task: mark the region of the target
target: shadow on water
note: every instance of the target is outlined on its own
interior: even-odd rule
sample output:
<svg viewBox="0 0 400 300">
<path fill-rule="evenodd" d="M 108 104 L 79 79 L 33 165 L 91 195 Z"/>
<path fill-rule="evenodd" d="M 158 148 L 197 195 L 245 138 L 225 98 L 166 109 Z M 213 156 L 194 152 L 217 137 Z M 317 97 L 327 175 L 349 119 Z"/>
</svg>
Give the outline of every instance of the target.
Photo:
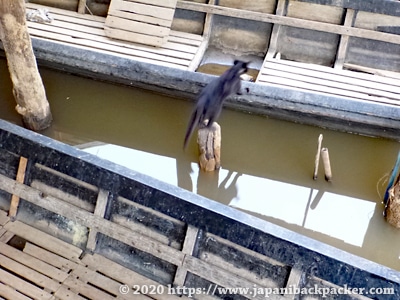
<svg viewBox="0 0 400 300">
<path fill-rule="evenodd" d="M 86 144 L 86 151 L 217 201 L 248 212 L 256 216 L 337 247 L 399 270 L 400 232 L 386 223 L 382 216 L 383 207 L 378 191 L 383 194 L 385 186 L 381 179 L 389 173 L 395 161 L 400 146 L 397 142 L 348 134 L 266 118 L 228 110 L 224 110 L 219 122 L 222 128 L 222 168 L 217 172 L 206 174 L 198 170 L 196 141 L 193 137 L 185 153 L 182 149 L 183 138 L 193 103 L 189 101 L 174 99 L 132 88 L 108 84 L 45 69 L 41 70 L 54 119 L 52 127 L 43 133 L 48 136 L 73 145 Z M 5 63 L 2 59 L 0 63 L 0 117 L 20 125 L 20 119 L 14 110 L 15 105 Z M 321 132 L 324 136 L 323 146 L 329 148 L 334 180 L 330 184 L 324 180 L 323 168 L 321 164 L 318 181 L 311 179 L 318 136 Z M 95 141 L 101 141 L 96 144 L 87 144 Z"/>
</svg>

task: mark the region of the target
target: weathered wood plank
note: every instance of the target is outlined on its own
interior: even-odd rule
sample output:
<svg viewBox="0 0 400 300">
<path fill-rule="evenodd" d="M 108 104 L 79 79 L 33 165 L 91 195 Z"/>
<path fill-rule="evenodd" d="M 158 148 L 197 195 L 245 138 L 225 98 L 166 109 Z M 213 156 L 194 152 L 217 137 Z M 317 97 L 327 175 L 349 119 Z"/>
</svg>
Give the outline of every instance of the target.
<svg viewBox="0 0 400 300">
<path fill-rule="evenodd" d="M 326 73 L 345 76 L 351 78 L 361 79 L 366 81 L 375 82 L 387 85 L 388 89 L 391 85 L 400 87 L 400 78 L 397 79 L 388 77 L 384 77 L 383 74 L 379 76 L 371 75 L 374 73 L 366 74 L 367 73 L 354 72 L 347 70 L 339 70 L 332 68 L 324 66 L 299 62 L 284 60 L 277 60 L 269 60 L 268 63 L 276 63 L 281 65 L 285 65 L 312 71 L 318 71 Z M 350 67 L 350 64 L 345 63 L 344 67 Z M 396 74 L 398 73 L 388 71 L 389 74 Z M 368 69 L 371 71 L 376 69 Z M 364 71 L 367 72 L 367 70 Z"/>
<path fill-rule="evenodd" d="M 16 177 L 16 181 L 22 183 L 24 182 L 26 169 L 27 165 L 27 158 L 21 156 L 20 159 L 17 173 Z M 13 194 L 11 200 L 11 202 L 9 212 L 9 218 L 14 219 L 17 213 L 18 205 L 19 207 L 19 202 L 20 198 L 17 196 Z"/>
<path fill-rule="evenodd" d="M 183 246 L 182 251 L 184 254 L 191 255 L 193 254 L 193 250 L 195 246 L 198 233 L 198 228 L 189 225 L 187 229 L 187 231 L 185 239 Z M 174 285 L 179 286 L 184 286 L 185 280 L 187 273 L 187 269 L 179 265 L 175 275 L 174 281 Z"/>
<path fill-rule="evenodd" d="M 62 190 L 56 188 L 45 184 L 44 183 L 37 180 L 33 180 L 31 184 L 32 187 L 41 191 L 45 194 L 51 195 L 74 205 L 78 207 L 86 210 L 92 212 L 94 211 L 94 206 L 93 204 L 83 200 L 76 196 L 67 193 L 62 191 Z"/>
<path fill-rule="evenodd" d="M 43 299 L 43 300 L 52 298 L 51 294 L 25 281 L 18 277 L 9 273 L 2 269 L 0 269 L 0 276 L 2 283 L 3 283 L 26 295 L 35 299 Z M 0 289 L 0 294 L 2 294 L 2 292 Z M 10 298 L 13 299 L 15 298 Z"/>
<path fill-rule="evenodd" d="M 111 11 L 115 10 L 119 10 L 128 12 L 132 12 L 132 17 L 134 17 L 134 14 L 140 14 L 154 17 L 171 21 L 175 13 L 175 9 L 151 5 L 146 2 L 142 3 L 137 3 L 130 1 L 112 0 L 110 4 L 110 9 Z M 107 25 L 107 19 L 106 22 Z"/>
<path fill-rule="evenodd" d="M 288 288 L 292 288 L 292 289 L 300 287 L 300 281 L 303 273 L 302 271 L 298 269 L 292 268 L 289 277 L 287 281 L 286 287 Z M 294 294 L 285 294 L 284 297 L 285 299 L 289 299 L 294 300 L 296 299 L 298 295 Z"/>
<path fill-rule="evenodd" d="M 32 298 L 26 296 L 18 292 L 18 291 L 11 287 L 0 282 L 0 295 L 1 297 L 5 297 L 5 299 L 22 300 L 31 300 Z"/>
<path fill-rule="evenodd" d="M 22 264 L 43 274 L 60 282 L 66 279 L 69 273 L 64 272 L 57 268 L 45 262 L 23 252 L 8 245 L 4 243 L 0 243 L 0 253 Z"/>
<path fill-rule="evenodd" d="M 20 263 L 1 254 L 0 255 L 0 264 L 3 269 L 10 271 L 15 274 L 17 274 L 28 281 L 33 283 L 42 288 L 54 292 L 59 288 L 60 284 L 52 279 L 42 274 L 37 271 L 26 266 Z"/>
<path fill-rule="evenodd" d="M 166 261 L 176 265 L 180 265 L 184 256 L 181 252 L 173 248 L 155 241 L 105 219 L 99 217 L 56 198 L 51 196 L 44 197 L 40 192 L 28 186 L 19 183 L 3 175 L 0 175 L 0 184 L 4 190 L 14 192 L 25 200 L 65 217 L 73 220 L 89 228 L 93 228 L 102 233 L 145 252 L 149 253 Z M 11 224 L 19 224 L 18 227 L 26 227 L 30 234 L 22 233 L 14 228 L 22 237 L 44 247 L 69 259 L 79 262 L 80 249 L 67 243 L 61 241 L 53 237 L 57 242 L 53 241 L 49 249 L 49 240 L 48 235 L 22 223 L 17 221 Z M 6 224 L 8 230 L 13 229 L 13 226 L 8 226 L 10 223 Z M 31 237 L 33 231 L 38 235 L 35 238 Z"/>
<path fill-rule="evenodd" d="M 80 294 L 89 299 L 98 299 L 111 300 L 115 299 L 114 297 L 92 286 L 86 284 L 80 280 L 71 276 L 69 276 L 63 283 L 63 285 L 67 286 L 73 290 L 74 291 Z"/>
<path fill-rule="evenodd" d="M 262 288 L 262 286 L 243 278 L 229 272 L 229 271 L 221 269 L 191 256 L 185 256 L 182 266 L 192 273 L 216 284 L 225 287 L 236 287 L 247 288 L 252 291 L 255 288 Z M 259 294 L 254 295 L 250 294 L 242 295 L 249 299 L 265 299 L 265 295 Z M 279 300 L 283 299 L 282 296 L 274 295 L 268 295 L 271 297 L 268 299 Z"/>
<path fill-rule="evenodd" d="M 334 88 L 342 90 L 339 93 L 343 95 L 347 95 L 358 98 L 366 98 L 381 97 L 373 101 L 380 101 L 394 104 L 399 103 L 400 97 L 399 90 L 392 87 L 386 88 L 386 86 L 378 83 L 370 82 L 366 82 L 353 78 L 322 72 L 301 69 L 299 68 L 290 68 L 276 64 L 266 64 L 264 69 L 261 71 L 260 81 L 276 80 L 270 77 L 289 79 L 298 81 L 297 87 L 313 89 L 320 87 L 321 91 L 323 91 L 327 88 Z M 286 84 L 288 83 L 282 80 L 282 84 Z M 312 84 L 312 86 L 307 84 Z"/>
<path fill-rule="evenodd" d="M 82 297 L 77 294 L 71 290 L 71 289 L 66 286 L 62 285 L 54 294 L 55 299 L 68 300 L 87 300 L 87 298 Z"/>
<path fill-rule="evenodd" d="M 9 220 L 9 217 L 8 217 L 6 212 L 2 210 L 0 210 L 0 226 L 2 226 L 6 224 Z"/>
<path fill-rule="evenodd" d="M 100 189 L 99 193 L 97 198 L 96 205 L 94 212 L 94 214 L 102 218 L 104 218 L 104 216 L 108 202 L 108 200 L 109 192 L 102 189 Z M 97 235 L 98 231 L 93 228 L 90 228 L 86 248 L 91 251 L 94 251 L 96 246 L 97 240 Z"/>
<path fill-rule="evenodd" d="M 367 94 L 357 92 L 349 91 L 345 91 L 335 87 L 325 86 L 302 81 L 297 78 L 288 78 L 288 73 L 283 73 L 283 76 L 271 75 L 262 75 L 259 82 L 262 83 L 270 83 L 275 85 L 289 87 L 306 90 L 317 92 L 330 94 L 335 95 L 339 95 L 352 98 L 357 99 L 361 101 L 371 101 L 381 103 L 385 103 L 394 105 L 398 105 L 398 101 L 385 98 L 382 97 L 370 96 Z"/>
<path fill-rule="evenodd" d="M 127 12 L 119 10 L 109 10 L 108 12 L 108 16 L 112 16 L 129 20 L 133 19 L 135 20 L 141 22 L 155 25 L 160 26 L 168 27 L 171 25 L 171 21 L 169 20 L 154 17 L 145 15 L 135 15 L 134 18 L 132 17 L 132 13 Z"/>
<path fill-rule="evenodd" d="M 334 67 L 342 70 L 345 59 L 347 51 L 349 40 L 349 36 L 345 35 L 342 35 L 340 41 L 336 57 L 336 60 L 334 66 Z M 351 9 L 347 9 L 346 14 L 344 25 L 344 26 L 348 27 L 352 27 L 356 15 L 355 11 Z"/>
<path fill-rule="evenodd" d="M 102 35 L 94 34 L 90 32 L 77 32 L 70 29 L 67 23 L 63 23 L 63 27 L 57 28 L 59 27 L 46 26 L 45 24 L 31 23 L 29 29 L 30 34 L 48 39 L 52 39 L 63 42 L 68 42 L 73 45 L 82 45 L 113 52 L 135 56 L 140 56 L 152 58 L 159 60 L 163 60 L 167 61 L 173 58 L 179 58 L 182 60 L 190 60 L 197 49 L 196 45 L 200 43 L 195 40 L 188 39 L 172 36 L 170 38 L 170 42 L 165 43 L 162 48 L 158 48 L 136 44 L 124 41 L 117 41 L 106 37 L 102 30 Z M 173 41 L 179 39 L 180 44 Z M 155 55 L 158 57 L 151 57 Z"/>
<path fill-rule="evenodd" d="M 18 221 L 7 223 L 4 228 L 23 238 L 28 241 L 29 241 L 63 257 L 76 262 L 80 262 L 79 258 L 82 252 L 83 251 L 79 248 L 56 238 L 37 229 Z M 39 190 L 35 192 L 40 193 Z"/>
<path fill-rule="evenodd" d="M 116 54 L 123 57 L 127 57 L 131 59 L 135 57 L 137 60 L 160 65 L 162 65 L 184 69 L 186 69 L 189 61 L 180 59 L 163 56 L 138 50 L 132 50 L 128 48 L 124 48 L 111 46 L 104 47 L 104 43 L 100 42 L 76 38 L 55 33 L 46 33 L 43 38 L 50 39 L 70 45 L 86 47 L 84 48 L 89 49 L 97 49 L 97 51 L 111 53 Z M 30 27 L 29 32 L 34 35 L 39 36 L 44 33 L 40 30 L 36 30 Z"/>
<path fill-rule="evenodd" d="M 105 27 L 104 30 L 106 34 L 106 36 L 120 40 L 128 41 L 143 44 L 157 46 L 161 46 L 164 42 L 165 41 L 163 37 L 153 36 L 149 36 L 149 35 L 131 32 L 119 29 L 107 27 Z"/>
<path fill-rule="evenodd" d="M 157 6 L 172 8 L 175 8 L 176 4 L 176 0 L 124 0 L 125 2 L 127 1 L 141 3 Z"/>
<path fill-rule="evenodd" d="M 135 285 L 143 286 L 160 285 L 158 282 L 152 280 L 145 277 L 114 262 L 97 254 L 92 255 L 87 254 L 83 257 L 82 261 L 86 264 L 91 268 L 97 270 L 103 274 L 120 282 L 125 284 L 131 288 Z M 168 293 L 167 287 L 165 287 L 163 294 L 151 295 L 152 298 L 159 300 L 176 300 L 180 299 L 185 300 L 190 299 L 184 296 L 180 297 Z"/>
<path fill-rule="evenodd" d="M 63 272 L 67 272 L 76 267 L 78 263 L 67 259 L 65 258 L 48 251 L 28 242 L 27 242 L 24 247 L 23 252 L 38 259 L 51 265 L 62 270 Z M 79 263 L 81 263 L 80 260 Z"/>
<path fill-rule="evenodd" d="M 115 296 L 121 296 L 125 299 L 137 299 L 139 295 L 135 294 L 131 291 L 125 295 L 121 295 L 120 289 L 121 283 L 115 280 L 82 266 L 78 266 L 77 268 L 73 270 L 72 274 L 78 278 L 82 281 L 86 283 L 90 283 L 92 286 L 99 287 L 103 290 Z M 145 299 L 150 299 L 147 297 L 141 297 Z"/>
<path fill-rule="evenodd" d="M 140 22 L 133 20 L 129 20 L 108 15 L 106 22 L 105 28 L 113 29 L 117 29 L 131 33 L 136 33 L 145 34 L 151 36 L 162 37 L 162 38 L 168 35 L 170 30 L 169 28 Z M 107 36 L 109 36 L 109 33 L 106 32 Z"/>
</svg>

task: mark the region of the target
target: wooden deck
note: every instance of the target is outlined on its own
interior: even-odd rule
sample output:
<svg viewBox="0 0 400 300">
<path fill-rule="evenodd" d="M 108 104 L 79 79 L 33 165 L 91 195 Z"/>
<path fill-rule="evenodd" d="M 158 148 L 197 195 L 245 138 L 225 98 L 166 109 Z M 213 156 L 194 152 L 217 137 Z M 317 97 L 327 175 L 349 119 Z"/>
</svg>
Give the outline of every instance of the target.
<svg viewBox="0 0 400 300">
<path fill-rule="evenodd" d="M 30 35 L 35 38 L 49 40 L 58 43 L 111 54 L 144 62 L 177 68 L 187 70 L 195 70 L 200 61 L 203 54 L 205 41 L 202 36 L 178 31 L 171 31 L 167 42 L 160 47 L 149 46 L 107 38 L 104 29 L 106 18 L 102 17 L 83 14 L 55 8 L 51 8 L 31 3 L 27 3 L 27 12 L 33 9 L 48 8 L 51 16 L 54 20 L 50 23 L 40 23 L 27 21 Z"/>
<path fill-rule="evenodd" d="M 307 91 L 340 96 L 355 99 L 361 101 L 369 101 L 399 106 L 400 104 L 400 74 L 383 70 L 380 74 L 370 74 L 310 64 L 270 58 L 265 60 L 256 82 L 264 84 L 270 84 L 275 86 L 298 89 Z M 372 72 L 378 72 L 378 70 L 369 70 Z"/>
</svg>

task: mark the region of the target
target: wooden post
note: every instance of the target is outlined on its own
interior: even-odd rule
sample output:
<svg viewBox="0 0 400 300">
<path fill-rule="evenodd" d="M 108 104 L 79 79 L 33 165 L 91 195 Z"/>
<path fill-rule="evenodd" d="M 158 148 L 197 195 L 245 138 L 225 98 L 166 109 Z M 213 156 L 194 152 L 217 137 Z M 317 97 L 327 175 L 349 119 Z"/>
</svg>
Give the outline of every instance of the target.
<svg viewBox="0 0 400 300">
<path fill-rule="evenodd" d="M 318 140 L 317 151 L 315 159 L 315 165 L 314 170 L 313 179 L 316 180 L 318 176 L 318 171 L 320 156 L 321 148 L 322 144 L 323 136 L 324 135 L 320 134 Z"/>
<path fill-rule="evenodd" d="M 325 172 L 325 178 L 327 181 L 331 181 L 332 179 L 332 174 L 330 161 L 329 156 L 328 148 L 322 148 L 321 151 L 321 155 L 323 162 L 323 164 Z"/>
<path fill-rule="evenodd" d="M 198 129 L 198 137 L 197 142 L 199 146 L 200 155 L 199 160 L 201 170 L 206 171 L 212 171 L 216 170 L 220 168 L 220 160 L 221 138 L 221 129 L 218 123 L 214 122 L 210 128 L 206 127 Z"/>
<path fill-rule="evenodd" d="M 16 181 L 20 183 L 24 183 L 26 169 L 27 163 L 27 158 L 21 156 L 20 159 L 17 173 L 16 177 Z M 13 194 L 11 200 L 11 202 L 9 210 L 9 218 L 13 221 L 15 220 L 15 216 L 16 216 L 20 198 L 17 195 Z"/>
<path fill-rule="evenodd" d="M 17 103 L 16 109 L 18 113 L 22 115 L 23 121 L 26 127 L 33 130 L 41 130 L 47 128 L 51 123 L 52 118 L 49 104 L 46 97 L 45 91 L 37 66 L 26 22 L 25 4 L 24 0 L 2 0 L 0 3 L 0 38 L 4 48 L 13 85 L 13 93 Z"/>
</svg>

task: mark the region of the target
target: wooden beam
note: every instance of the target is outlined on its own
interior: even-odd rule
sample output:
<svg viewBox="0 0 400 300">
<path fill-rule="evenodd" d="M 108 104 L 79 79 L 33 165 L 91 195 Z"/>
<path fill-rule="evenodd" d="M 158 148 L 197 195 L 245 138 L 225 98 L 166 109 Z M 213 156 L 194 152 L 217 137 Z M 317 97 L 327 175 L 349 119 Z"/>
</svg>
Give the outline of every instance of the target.
<svg viewBox="0 0 400 300">
<path fill-rule="evenodd" d="M 108 201 L 109 192 L 102 189 L 100 189 L 97 199 L 94 214 L 102 218 L 104 218 L 105 212 L 107 207 Z M 94 228 L 90 228 L 87 244 L 86 248 L 90 251 L 94 251 L 96 246 L 97 240 L 97 235 L 98 231 Z"/>
<path fill-rule="evenodd" d="M 207 13 L 211 13 L 225 16 L 245 19 L 257 21 L 277 24 L 294 27 L 330 33 L 342 35 L 346 35 L 356 37 L 386 42 L 394 44 L 400 44 L 400 36 L 398 35 L 357 28 L 350 28 L 339 25 L 332 24 L 315 21 L 306 20 L 283 16 L 279 16 L 272 14 L 263 13 L 250 11 L 246 11 L 239 9 L 218 6 L 198 3 L 179 0 L 177 3 L 177 8 Z"/>
<path fill-rule="evenodd" d="M 335 60 L 334 68 L 341 69 L 343 68 L 343 66 L 345 59 L 347 51 L 349 39 L 349 35 L 342 35 L 340 41 L 337 53 L 336 62 Z M 356 11 L 352 9 L 347 9 L 346 14 L 344 25 L 346 27 L 352 27 L 355 19 L 356 13 Z"/>
<path fill-rule="evenodd" d="M 20 159 L 17 173 L 16 180 L 17 182 L 22 183 L 24 182 L 26 169 L 27 163 L 27 158 L 21 156 Z M 14 221 L 16 216 L 20 198 L 17 195 L 13 194 L 11 200 L 11 202 L 9 212 L 9 218 L 13 221 Z"/>
</svg>

